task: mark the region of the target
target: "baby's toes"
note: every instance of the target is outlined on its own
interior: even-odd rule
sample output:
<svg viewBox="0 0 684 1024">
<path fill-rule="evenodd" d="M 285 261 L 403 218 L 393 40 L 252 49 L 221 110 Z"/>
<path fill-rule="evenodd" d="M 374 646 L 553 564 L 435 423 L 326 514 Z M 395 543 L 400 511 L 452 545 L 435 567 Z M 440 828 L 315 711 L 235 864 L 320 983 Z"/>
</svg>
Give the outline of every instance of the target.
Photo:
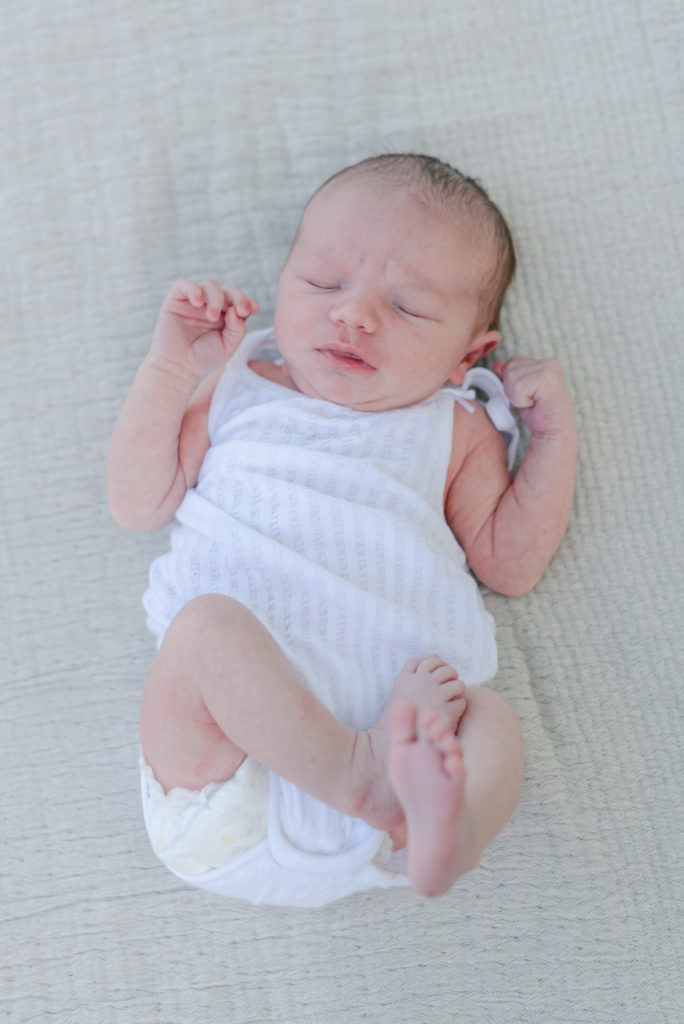
<svg viewBox="0 0 684 1024">
<path fill-rule="evenodd" d="M 420 730 L 422 735 L 431 742 L 434 747 L 439 750 L 444 757 L 451 756 L 462 758 L 462 745 L 449 724 L 439 714 L 427 713 L 420 718 Z"/>
<path fill-rule="evenodd" d="M 414 660 L 415 666 L 414 671 L 419 674 L 426 675 L 431 675 L 435 672 L 438 672 L 447 666 L 443 659 L 437 653 L 419 658 Z M 410 662 L 406 664 L 412 664 Z"/>
<path fill-rule="evenodd" d="M 444 753 L 443 767 L 447 774 L 451 776 L 455 779 L 459 778 L 463 779 L 465 771 L 465 766 L 462 749 L 458 749 L 449 753 Z"/>
<path fill-rule="evenodd" d="M 433 669 L 431 673 L 432 679 L 440 685 L 450 682 L 457 682 L 459 679 L 458 671 L 446 663 L 442 663 L 442 664 Z M 465 684 L 461 683 L 463 689 Z"/>
<path fill-rule="evenodd" d="M 448 702 L 465 696 L 466 686 L 459 680 L 450 680 L 440 685 L 438 693 L 439 699 Z"/>
<path fill-rule="evenodd" d="M 467 700 L 461 697 L 449 702 L 446 706 L 449 718 L 449 732 L 453 737 L 467 708 Z"/>
<path fill-rule="evenodd" d="M 467 708 L 467 701 L 465 697 L 461 696 L 455 696 L 450 699 L 445 701 L 437 706 L 432 706 L 431 713 L 443 724 L 444 730 L 452 734 L 456 732 L 460 721 Z"/>
</svg>

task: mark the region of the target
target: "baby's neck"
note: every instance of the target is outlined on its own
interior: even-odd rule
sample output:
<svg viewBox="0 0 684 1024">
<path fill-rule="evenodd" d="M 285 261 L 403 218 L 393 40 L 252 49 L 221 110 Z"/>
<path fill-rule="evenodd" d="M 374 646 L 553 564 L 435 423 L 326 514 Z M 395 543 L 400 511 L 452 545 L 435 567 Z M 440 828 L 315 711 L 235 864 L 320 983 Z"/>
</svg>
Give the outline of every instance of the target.
<svg viewBox="0 0 684 1024">
<path fill-rule="evenodd" d="M 248 366 L 252 371 L 263 378 L 295 391 L 300 391 L 293 381 L 286 363 L 279 364 L 266 360 L 257 360 L 249 360 Z"/>
</svg>

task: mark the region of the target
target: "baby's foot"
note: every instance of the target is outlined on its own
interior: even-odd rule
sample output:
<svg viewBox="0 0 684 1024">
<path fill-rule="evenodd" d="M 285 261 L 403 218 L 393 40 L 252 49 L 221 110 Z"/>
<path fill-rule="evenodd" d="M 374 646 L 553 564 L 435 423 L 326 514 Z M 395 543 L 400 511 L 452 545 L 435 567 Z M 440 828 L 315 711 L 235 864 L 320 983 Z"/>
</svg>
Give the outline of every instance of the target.
<svg viewBox="0 0 684 1024">
<path fill-rule="evenodd" d="M 374 727 L 359 736 L 363 740 L 361 752 L 365 754 L 366 782 L 358 814 L 377 829 L 392 831 L 405 822 L 404 810 L 387 775 L 387 764 L 391 743 L 393 709 L 398 705 L 410 700 L 419 713 L 429 713 L 442 724 L 447 732 L 454 733 L 466 708 L 465 687 L 456 670 L 436 655 L 409 660 L 398 677 L 387 704 Z"/>
<path fill-rule="evenodd" d="M 388 761 L 388 773 L 396 794 L 405 814 L 408 839 L 408 878 L 414 889 L 424 896 L 438 896 L 447 891 L 458 876 L 471 867 L 469 821 L 464 799 L 465 773 L 461 743 L 445 723 L 432 711 L 420 713 L 414 703 L 402 700 L 393 707 L 391 719 L 391 743 Z"/>
</svg>

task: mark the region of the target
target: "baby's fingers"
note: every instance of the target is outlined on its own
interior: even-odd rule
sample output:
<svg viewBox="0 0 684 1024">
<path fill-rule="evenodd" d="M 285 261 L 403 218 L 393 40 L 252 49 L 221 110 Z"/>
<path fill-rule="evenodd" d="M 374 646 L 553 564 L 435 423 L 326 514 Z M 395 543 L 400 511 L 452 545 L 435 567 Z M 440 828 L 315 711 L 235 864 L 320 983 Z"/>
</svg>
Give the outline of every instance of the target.
<svg viewBox="0 0 684 1024">
<path fill-rule="evenodd" d="M 229 286 L 223 287 L 213 279 L 206 279 L 200 284 L 188 278 L 180 278 L 173 285 L 167 298 L 167 302 L 187 302 L 196 310 L 204 310 L 204 315 L 209 322 L 218 324 L 231 309 L 243 322 L 260 308 L 255 299 L 248 298 L 240 289 Z"/>
<path fill-rule="evenodd" d="M 210 321 L 219 321 L 224 313 L 229 307 L 231 303 L 225 291 L 218 282 L 212 279 L 207 279 L 202 282 L 201 289 L 204 304 L 206 304 L 206 310 L 207 316 Z"/>
<path fill-rule="evenodd" d="M 256 300 L 250 299 L 239 289 L 232 286 L 222 286 L 212 279 L 208 279 L 203 282 L 201 287 L 206 300 L 207 314 L 210 320 L 217 321 L 231 310 L 242 320 L 246 320 L 250 315 L 258 310 L 259 306 Z"/>
<path fill-rule="evenodd" d="M 171 300 L 180 301 L 187 300 L 196 308 L 202 307 L 206 302 L 202 286 L 191 280 L 186 278 L 179 278 L 172 286 L 167 297 L 167 301 Z"/>
<path fill-rule="evenodd" d="M 541 400 L 553 399 L 564 390 L 563 372 L 558 362 L 551 359 L 536 359 L 520 356 L 514 356 L 504 365 L 499 373 L 504 385 L 505 392 L 511 403 L 519 409 L 530 408 Z"/>
<path fill-rule="evenodd" d="M 248 297 L 240 289 L 230 286 L 223 288 L 227 301 L 227 307 L 232 305 L 239 317 L 244 320 L 259 310 L 259 305 L 257 301 Z"/>
</svg>

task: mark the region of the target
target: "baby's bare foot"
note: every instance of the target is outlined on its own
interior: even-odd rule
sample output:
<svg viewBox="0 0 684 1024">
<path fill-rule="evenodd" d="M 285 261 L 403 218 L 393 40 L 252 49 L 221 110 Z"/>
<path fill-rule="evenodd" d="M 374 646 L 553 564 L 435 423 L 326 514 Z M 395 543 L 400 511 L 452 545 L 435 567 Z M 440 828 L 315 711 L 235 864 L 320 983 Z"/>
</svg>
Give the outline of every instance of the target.
<svg viewBox="0 0 684 1024">
<path fill-rule="evenodd" d="M 455 670 L 436 655 L 409 660 L 398 677 L 386 706 L 373 728 L 359 735 L 360 754 L 365 756 L 364 766 L 368 782 L 363 790 L 363 799 L 359 806 L 359 815 L 376 828 L 392 831 L 405 821 L 404 810 L 395 793 L 392 783 L 387 774 L 387 765 L 391 743 L 393 709 L 409 700 L 420 714 L 429 714 L 453 735 L 466 708 L 465 687 Z"/>
<path fill-rule="evenodd" d="M 386 706 L 378 721 L 378 726 L 386 720 L 389 728 L 393 707 L 403 700 L 409 700 L 416 705 L 419 712 L 433 711 L 451 729 L 455 731 L 466 707 L 465 698 L 465 684 L 459 679 L 458 672 L 437 655 L 412 659 L 406 663 L 397 679 Z"/>
<path fill-rule="evenodd" d="M 388 761 L 388 773 L 396 794 L 405 814 L 408 839 L 408 878 L 414 889 L 425 896 L 438 896 L 447 891 L 457 877 L 471 867 L 469 818 L 464 799 L 465 769 L 461 744 L 454 734 L 433 711 L 419 713 L 415 704 L 409 701 L 396 702 L 392 711 L 391 726 L 391 746 Z"/>
</svg>

